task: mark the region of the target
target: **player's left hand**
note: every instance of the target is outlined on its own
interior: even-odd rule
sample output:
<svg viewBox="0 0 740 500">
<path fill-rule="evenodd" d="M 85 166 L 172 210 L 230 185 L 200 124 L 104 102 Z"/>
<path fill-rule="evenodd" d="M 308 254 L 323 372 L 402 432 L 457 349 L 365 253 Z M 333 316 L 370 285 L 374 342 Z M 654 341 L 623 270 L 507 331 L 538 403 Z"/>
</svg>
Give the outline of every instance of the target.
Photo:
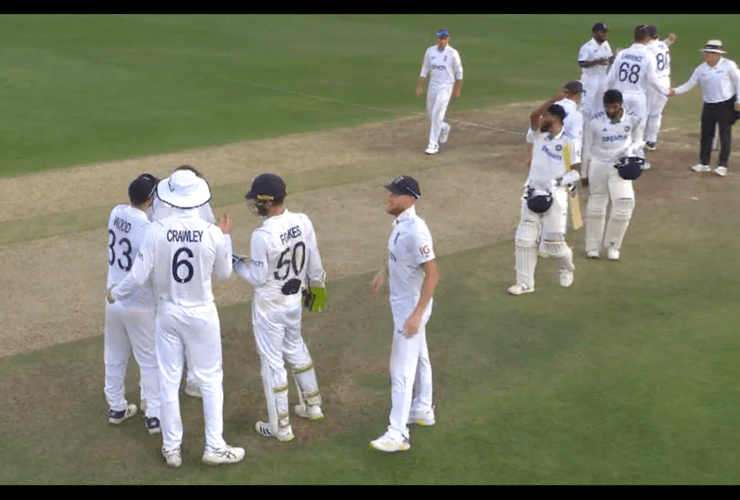
<svg viewBox="0 0 740 500">
<path fill-rule="evenodd" d="M 113 298 L 111 293 L 114 286 L 112 286 L 107 289 L 106 297 L 106 301 L 107 299 L 108 303 L 112 304 L 116 301 Z"/>
<path fill-rule="evenodd" d="M 668 39 L 672 41 L 672 42 L 676 40 L 676 35 L 672 33 L 668 35 Z"/>
<path fill-rule="evenodd" d="M 219 221 L 218 226 L 222 231 L 225 234 L 229 234 L 231 231 L 233 226 L 229 215 L 227 214 Z"/>
<path fill-rule="evenodd" d="M 421 320 L 421 316 L 417 314 L 413 314 L 407 321 L 404 328 L 404 335 L 408 337 L 415 335 L 418 331 Z"/>
<path fill-rule="evenodd" d="M 458 89 L 454 91 L 452 97 L 456 99 L 460 97 L 460 89 Z"/>
</svg>

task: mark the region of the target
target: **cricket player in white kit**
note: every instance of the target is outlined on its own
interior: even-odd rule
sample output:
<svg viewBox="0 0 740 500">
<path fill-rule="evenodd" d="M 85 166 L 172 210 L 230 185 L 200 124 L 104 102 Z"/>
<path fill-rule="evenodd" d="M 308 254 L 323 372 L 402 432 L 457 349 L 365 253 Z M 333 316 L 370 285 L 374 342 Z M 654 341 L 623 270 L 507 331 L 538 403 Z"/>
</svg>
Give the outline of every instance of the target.
<svg viewBox="0 0 740 500">
<path fill-rule="evenodd" d="M 613 62 L 614 56 L 607 38 L 608 28 L 604 23 L 596 23 L 592 28 L 592 38 L 579 49 L 578 62 L 582 72 L 580 80 L 584 88 L 581 111 L 584 121 L 588 121 L 591 113 L 599 109 L 602 96 L 606 88 L 606 79 L 609 65 Z"/>
<path fill-rule="evenodd" d="M 255 339 L 261 362 L 261 374 L 268 410 L 269 422 L 256 422 L 255 428 L 258 433 L 286 442 L 294 438 L 290 422 L 288 404 L 289 381 L 284 359 L 291 365 L 300 403 L 294 409 L 297 416 L 313 420 L 322 419 L 321 398 L 313 361 L 301 334 L 302 307 L 315 312 L 323 310 L 326 301 L 325 276 L 313 226 L 306 214 L 289 212 L 284 206 L 284 199 L 287 194 L 285 183 L 278 175 L 262 174 L 255 178 L 246 196 L 251 210 L 265 219 L 263 224 L 252 233 L 249 258 L 235 256 L 233 260 L 234 271 L 255 289 L 252 304 L 252 320 Z"/>
<path fill-rule="evenodd" d="M 414 204 L 421 194 L 418 182 L 409 176 L 400 176 L 384 187 L 390 191 L 385 211 L 395 217 L 388 243 L 389 256 L 385 267 L 374 278 L 372 284 L 373 295 L 377 296 L 387 270 L 389 277 L 390 302 L 393 318 L 394 328 L 390 364 L 392 408 L 389 419 L 390 423 L 384 435 L 369 443 L 372 448 L 387 452 L 405 451 L 410 448 L 408 424 L 417 424 L 424 426 L 435 425 L 434 408 L 432 402 L 432 371 L 426 339 L 426 325 L 431 315 L 433 306 L 433 295 L 439 279 L 431 234 L 424 220 L 417 215 Z"/>
<path fill-rule="evenodd" d="M 173 208 L 164 202 L 155 195 L 151 209 L 151 220 L 155 222 L 171 216 L 173 213 Z M 187 372 L 187 380 L 185 393 L 193 397 L 202 398 L 202 394 L 197 385 L 192 370 L 188 367 Z M 212 224 L 216 223 L 214 214 L 209 202 L 205 204 L 197 208 L 199 216 L 204 220 Z M 194 167 L 187 165 L 183 165 L 174 170 L 189 170 L 195 173 L 199 178 L 205 178 Z M 187 359 L 185 359 L 185 365 L 188 366 Z"/>
<path fill-rule="evenodd" d="M 203 395 L 206 445 L 202 462 L 211 465 L 235 463 L 243 459 L 245 450 L 228 446 L 223 439 L 223 377 L 220 323 L 211 287 L 211 275 L 227 280 L 232 272 L 231 221 L 227 215 L 216 227 L 198 216 L 197 209 L 212 199 L 208 183 L 189 170 L 180 170 L 158 183 L 157 194 L 161 200 L 173 207 L 173 216 L 151 224 L 131 271 L 125 280 L 108 291 L 108 302 L 121 300 L 153 278 L 156 301 L 156 346 L 160 369 L 161 417 L 163 440 L 162 452 L 168 466 L 177 467 L 181 465 L 181 447 L 183 432 L 179 403 L 179 389 L 182 378 L 185 353 Z"/>
<path fill-rule="evenodd" d="M 656 73 L 662 86 L 670 87 L 670 60 L 669 47 L 676 39 L 676 35 L 671 33 L 665 40 L 659 40 L 657 27 L 653 25 L 648 25 L 647 29 L 650 40 L 646 46 L 649 51 L 654 54 L 656 61 Z M 645 138 L 649 150 L 655 150 L 662 121 L 662 117 L 663 111 L 669 97 L 661 93 L 650 87 L 647 93 L 647 121 L 644 126 L 645 134 Z"/>
<path fill-rule="evenodd" d="M 459 98 L 461 89 L 463 76 L 463 68 L 460 56 L 457 50 L 449 46 L 450 32 L 444 29 L 437 32 L 438 44 L 430 47 L 425 52 L 419 81 L 416 91 L 416 96 L 420 97 L 425 79 L 429 77 L 426 102 L 427 116 L 431 124 L 430 136 L 427 148 L 425 152 L 429 155 L 438 153 L 440 144 L 446 144 L 451 126 L 443 120 L 451 98 Z"/>
<path fill-rule="evenodd" d="M 644 126 L 642 119 L 622 108 L 623 98 L 618 90 L 610 89 L 604 95 L 604 110 L 595 114 L 587 125 L 584 137 L 582 158 L 583 162 L 582 185 L 589 187 L 589 196 L 586 209 L 585 228 L 585 248 L 588 258 L 598 259 L 601 248 L 606 249 L 608 260 L 618 260 L 623 239 L 633 213 L 635 204 L 635 193 L 631 181 L 638 177 L 643 166 L 640 155 L 645 145 L 643 138 Z M 607 205 L 610 199 L 612 204 L 608 224 L 604 235 Z M 640 159 L 627 165 L 626 158 Z M 624 165 L 617 169 L 618 164 Z"/>
<path fill-rule="evenodd" d="M 136 414 L 138 410 L 134 404 L 128 404 L 125 398 L 124 380 L 132 350 L 140 370 L 141 406 L 146 405 L 144 423 L 150 434 L 160 433 L 159 374 L 155 343 L 155 306 L 152 283 L 148 282 L 140 290 L 124 300 L 106 306 L 104 338 L 105 393 L 109 408 L 109 422 L 117 425 Z M 106 287 L 123 281 L 130 272 L 150 224 L 146 212 L 151 204 L 158 180 L 149 174 L 143 174 L 130 183 L 128 190 L 130 205 L 119 205 L 113 208 L 109 218 L 108 259 L 109 267 Z"/>
<path fill-rule="evenodd" d="M 534 274 L 537 262 L 537 240 L 542 229 L 544 236 L 545 250 L 550 257 L 556 258 L 560 285 L 568 288 L 574 280 L 573 252 L 565 240 L 567 225 L 569 192 L 575 189 L 579 180 L 580 154 L 575 138 L 566 133 L 563 125 L 566 115 L 562 107 L 553 104 L 564 96 L 562 92 L 532 112 L 530 116 L 530 128 L 527 135 L 527 141 L 533 143 L 531 163 L 522 200 L 521 219 L 517 228 L 515 241 L 516 283 L 508 289 L 509 294 L 516 295 L 533 292 L 535 288 Z"/>
<path fill-rule="evenodd" d="M 618 54 L 607 77 L 607 88 L 619 90 L 623 97 L 625 111 L 640 118 L 644 126 L 647 120 L 647 90 L 652 89 L 665 96 L 669 95 L 670 87 L 665 79 L 660 79 L 657 72 L 658 63 L 655 54 L 645 47 L 650 40 L 646 25 L 639 25 L 634 32 L 634 43 L 628 48 Z M 650 168 L 650 164 L 646 161 L 644 167 L 646 171 Z M 645 159 L 645 152 L 641 151 L 638 156 Z"/>
</svg>

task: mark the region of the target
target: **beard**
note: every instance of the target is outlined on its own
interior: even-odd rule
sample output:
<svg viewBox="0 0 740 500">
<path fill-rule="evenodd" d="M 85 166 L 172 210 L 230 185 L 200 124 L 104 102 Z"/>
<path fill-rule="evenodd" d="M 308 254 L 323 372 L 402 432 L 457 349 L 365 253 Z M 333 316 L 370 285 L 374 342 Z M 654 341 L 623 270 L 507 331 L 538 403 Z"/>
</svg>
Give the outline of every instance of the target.
<svg viewBox="0 0 740 500">
<path fill-rule="evenodd" d="M 619 114 L 620 114 L 621 110 L 618 111 L 613 113 L 608 112 L 606 113 L 608 117 L 609 118 L 613 120 L 616 119 Z"/>
<path fill-rule="evenodd" d="M 551 123 L 549 122 L 547 122 L 541 125 L 540 131 L 544 133 L 549 131 L 551 127 Z"/>
</svg>

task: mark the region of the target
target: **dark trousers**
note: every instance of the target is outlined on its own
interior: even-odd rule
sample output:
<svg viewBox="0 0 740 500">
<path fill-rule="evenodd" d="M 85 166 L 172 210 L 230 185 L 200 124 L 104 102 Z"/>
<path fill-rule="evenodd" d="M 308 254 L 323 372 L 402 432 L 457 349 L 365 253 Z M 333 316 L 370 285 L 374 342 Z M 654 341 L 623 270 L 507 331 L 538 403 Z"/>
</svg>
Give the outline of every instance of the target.
<svg viewBox="0 0 740 500">
<path fill-rule="evenodd" d="M 717 124 L 719 125 L 720 147 L 719 166 L 723 166 L 727 167 L 731 148 L 731 138 L 732 126 L 735 121 L 734 105 L 736 97 L 729 99 L 731 100 L 713 104 L 704 103 L 701 122 L 700 164 L 709 166 L 712 147 Z"/>
</svg>

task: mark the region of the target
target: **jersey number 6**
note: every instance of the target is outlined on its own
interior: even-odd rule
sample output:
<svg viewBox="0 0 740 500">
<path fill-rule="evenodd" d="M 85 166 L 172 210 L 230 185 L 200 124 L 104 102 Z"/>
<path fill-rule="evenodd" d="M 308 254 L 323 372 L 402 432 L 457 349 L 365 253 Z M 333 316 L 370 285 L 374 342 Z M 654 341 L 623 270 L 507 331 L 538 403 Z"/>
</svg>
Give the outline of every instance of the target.
<svg viewBox="0 0 740 500">
<path fill-rule="evenodd" d="M 182 247 L 175 252 L 172 264 L 172 274 L 176 282 L 181 283 L 188 283 L 193 278 L 194 272 L 192 264 L 184 258 L 178 261 L 178 259 L 181 253 L 186 253 L 189 258 L 193 258 L 193 253 L 188 247 Z M 187 269 L 187 274 L 185 278 L 179 278 L 178 271 L 181 266 L 185 266 Z"/>
<path fill-rule="evenodd" d="M 629 82 L 635 84 L 639 81 L 640 65 L 632 65 L 631 68 L 628 62 L 624 62 L 620 65 L 619 72 L 619 81 L 624 82 L 625 80 L 629 80 Z"/>
</svg>

